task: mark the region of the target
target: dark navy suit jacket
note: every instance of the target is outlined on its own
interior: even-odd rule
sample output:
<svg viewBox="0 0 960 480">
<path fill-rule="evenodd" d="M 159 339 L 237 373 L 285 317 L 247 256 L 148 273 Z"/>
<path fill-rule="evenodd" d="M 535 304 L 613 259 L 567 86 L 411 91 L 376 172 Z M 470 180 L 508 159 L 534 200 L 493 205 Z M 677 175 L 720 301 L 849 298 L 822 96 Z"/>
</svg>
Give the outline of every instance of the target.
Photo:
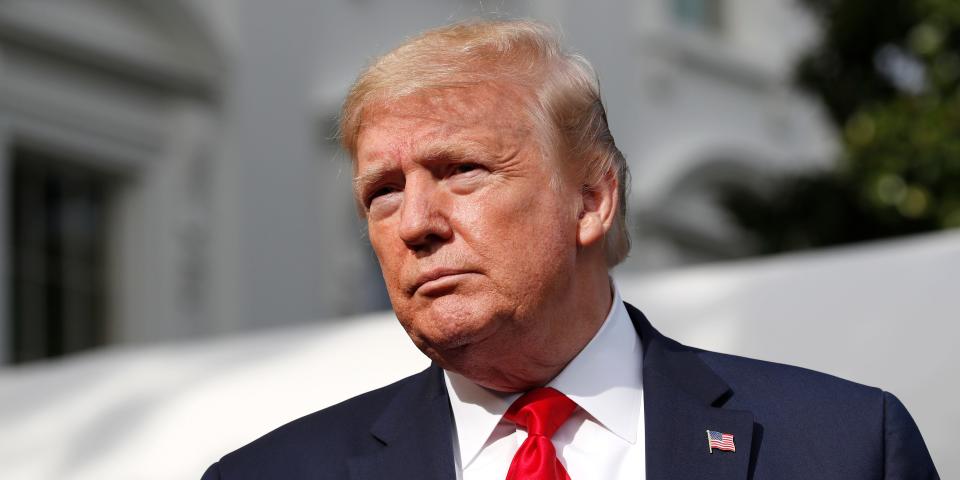
<svg viewBox="0 0 960 480">
<path fill-rule="evenodd" d="M 901 403 L 889 393 L 809 370 L 695 349 L 680 344 L 658 333 L 637 309 L 626 305 L 643 344 L 643 374 L 647 480 L 685 479 L 824 480 L 897 479 L 918 480 L 939 478 L 917 426 Z M 441 369 L 434 365 L 420 373 L 294 421 L 229 454 L 208 469 L 202 480 L 277 479 L 456 479 L 452 443 L 452 415 Z M 734 434 L 736 452 L 709 451 L 706 436 L 706 429 Z M 630 364 L 610 368 L 637 368 Z"/>
</svg>

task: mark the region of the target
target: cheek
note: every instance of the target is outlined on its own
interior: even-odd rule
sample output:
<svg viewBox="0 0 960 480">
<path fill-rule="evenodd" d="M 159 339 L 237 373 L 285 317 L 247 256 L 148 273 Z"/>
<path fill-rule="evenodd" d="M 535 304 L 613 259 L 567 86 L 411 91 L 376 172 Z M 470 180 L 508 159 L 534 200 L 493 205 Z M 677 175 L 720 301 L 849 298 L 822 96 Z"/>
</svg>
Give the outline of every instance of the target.
<svg viewBox="0 0 960 480">
<path fill-rule="evenodd" d="M 556 194 L 540 194 L 514 199 L 504 196 L 492 196 L 467 204 L 462 208 L 463 234 L 467 240 L 491 265 L 502 266 L 506 275 L 521 277 L 539 277 L 565 264 L 565 260 L 573 257 L 576 250 L 576 222 L 572 210 L 564 207 L 564 198 Z"/>
<path fill-rule="evenodd" d="M 395 234 L 391 237 L 391 229 L 389 225 L 384 223 L 374 223 L 370 222 L 368 225 L 368 236 L 372 247 L 376 256 L 377 256 L 388 291 L 392 292 L 397 287 L 399 280 L 399 275 L 401 268 L 400 262 L 402 258 L 404 245 Z"/>
</svg>

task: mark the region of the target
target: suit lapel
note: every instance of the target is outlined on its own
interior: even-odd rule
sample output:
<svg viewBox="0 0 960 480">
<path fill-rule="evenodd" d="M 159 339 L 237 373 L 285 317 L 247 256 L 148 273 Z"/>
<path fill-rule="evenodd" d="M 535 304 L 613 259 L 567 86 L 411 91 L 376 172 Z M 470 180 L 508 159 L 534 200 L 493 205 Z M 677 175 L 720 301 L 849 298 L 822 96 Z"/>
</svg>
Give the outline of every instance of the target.
<svg viewBox="0 0 960 480">
<path fill-rule="evenodd" d="M 708 478 L 730 480 L 748 478 L 754 427 L 753 415 L 749 412 L 720 408 L 733 393 L 729 386 L 698 357 L 697 351 L 664 337 L 654 329 L 639 310 L 627 304 L 628 311 L 643 345 L 643 373 L 647 480 L 662 480 L 682 478 Z M 734 434 L 736 452 L 716 451 L 709 453 L 706 430 Z"/>
<path fill-rule="evenodd" d="M 410 478 L 443 480 L 454 479 L 456 474 L 454 470 L 450 406 L 442 376 L 442 371 L 437 365 L 432 365 L 418 376 L 417 380 L 405 386 L 395 397 L 372 426 L 371 433 L 381 447 L 377 452 L 348 459 L 348 466 L 352 479 Z"/>
</svg>

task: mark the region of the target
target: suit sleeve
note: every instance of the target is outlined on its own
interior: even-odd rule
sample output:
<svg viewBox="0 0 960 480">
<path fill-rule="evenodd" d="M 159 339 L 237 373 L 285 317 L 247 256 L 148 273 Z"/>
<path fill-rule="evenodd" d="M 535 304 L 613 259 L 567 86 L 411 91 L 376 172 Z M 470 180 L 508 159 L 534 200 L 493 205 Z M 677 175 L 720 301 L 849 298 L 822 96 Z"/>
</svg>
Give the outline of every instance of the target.
<svg viewBox="0 0 960 480">
<path fill-rule="evenodd" d="M 214 463 L 206 470 L 201 479 L 202 480 L 220 480 L 221 478 L 219 467 L 219 463 Z"/>
<path fill-rule="evenodd" d="M 884 437 L 885 459 L 885 479 L 890 480 L 908 479 L 925 480 L 939 480 L 940 478 L 934 466 L 928 450 L 916 424 L 902 403 L 892 394 L 884 392 Z"/>
</svg>

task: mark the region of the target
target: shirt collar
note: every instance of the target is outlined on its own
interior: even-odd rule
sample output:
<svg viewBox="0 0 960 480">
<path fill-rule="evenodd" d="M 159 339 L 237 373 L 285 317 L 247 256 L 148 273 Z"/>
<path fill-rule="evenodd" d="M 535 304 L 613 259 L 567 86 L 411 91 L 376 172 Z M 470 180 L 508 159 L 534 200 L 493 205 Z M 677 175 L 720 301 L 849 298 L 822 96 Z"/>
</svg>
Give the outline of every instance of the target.
<svg viewBox="0 0 960 480">
<path fill-rule="evenodd" d="M 476 384 L 459 374 L 445 370 L 445 378 L 453 414 L 458 446 L 462 467 L 468 466 L 483 448 L 509 407 L 522 394 L 518 393 L 508 394 L 487 389 Z"/>
<path fill-rule="evenodd" d="M 548 385 L 567 395 L 600 424 L 622 439 L 632 444 L 637 441 L 639 418 L 642 413 L 642 347 L 615 283 L 612 283 L 614 296 L 611 308 L 605 321 L 592 340 Z M 452 409 L 462 463 L 465 468 L 481 451 L 508 408 L 521 395 L 496 392 L 485 388 L 454 372 L 445 371 L 445 379 Z"/>
</svg>

